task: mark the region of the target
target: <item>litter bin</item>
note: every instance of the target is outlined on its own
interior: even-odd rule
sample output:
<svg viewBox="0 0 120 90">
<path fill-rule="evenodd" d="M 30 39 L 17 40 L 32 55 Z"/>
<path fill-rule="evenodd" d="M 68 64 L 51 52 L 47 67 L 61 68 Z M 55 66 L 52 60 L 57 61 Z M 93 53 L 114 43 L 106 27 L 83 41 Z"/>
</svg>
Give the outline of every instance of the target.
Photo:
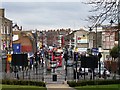
<svg viewBox="0 0 120 90">
<path fill-rule="evenodd" d="M 57 81 L 57 75 L 55 73 L 52 78 L 53 78 L 53 81 Z"/>
</svg>

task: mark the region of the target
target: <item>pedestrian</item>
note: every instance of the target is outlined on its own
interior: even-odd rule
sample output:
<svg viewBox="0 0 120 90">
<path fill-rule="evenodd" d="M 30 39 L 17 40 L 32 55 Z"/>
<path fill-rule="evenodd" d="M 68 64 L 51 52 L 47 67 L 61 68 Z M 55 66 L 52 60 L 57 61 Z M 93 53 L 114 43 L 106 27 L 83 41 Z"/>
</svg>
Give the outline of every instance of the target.
<svg viewBox="0 0 120 90">
<path fill-rule="evenodd" d="M 33 68 L 34 58 L 32 57 L 30 57 L 30 69 Z"/>
<path fill-rule="evenodd" d="M 15 78 L 16 78 L 17 70 L 17 66 L 15 66 L 14 69 Z"/>
<path fill-rule="evenodd" d="M 29 69 L 27 65 L 26 67 L 26 77 L 28 74 L 28 69 Z"/>
<path fill-rule="evenodd" d="M 79 71 L 79 73 L 82 78 L 82 68 L 80 66 Z"/>
<path fill-rule="evenodd" d="M 107 79 L 106 73 L 106 69 L 104 69 L 103 76 L 104 79 Z"/>
<path fill-rule="evenodd" d="M 90 80 L 92 80 L 92 69 L 89 69 L 88 71 L 90 74 Z"/>
<path fill-rule="evenodd" d="M 37 74 L 38 68 L 38 62 L 35 63 L 36 74 Z"/>
<path fill-rule="evenodd" d="M 17 71 L 17 78 L 19 81 L 19 75 Z"/>
</svg>

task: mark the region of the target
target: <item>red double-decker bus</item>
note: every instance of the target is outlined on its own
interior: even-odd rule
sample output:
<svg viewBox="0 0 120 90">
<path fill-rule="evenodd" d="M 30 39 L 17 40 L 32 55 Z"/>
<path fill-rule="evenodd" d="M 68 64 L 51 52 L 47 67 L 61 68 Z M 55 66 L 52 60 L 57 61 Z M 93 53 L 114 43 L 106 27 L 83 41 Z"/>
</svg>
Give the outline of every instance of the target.
<svg viewBox="0 0 120 90">
<path fill-rule="evenodd" d="M 54 48 L 53 50 L 50 50 L 48 52 L 49 59 L 47 60 L 47 69 L 50 70 L 51 68 L 58 68 L 58 67 L 62 67 L 62 60 L 63 60 L 63 56 L 62 56 L 63 51 L 61 49 Z M 55 62 L 53 63 L 53 62 Z M 54 65 L 53 65 L 54 64 Z"/>
<path fill-rule="evenodd" d="M 52 61 L 56 61 L 57 63 L 57 67 L 62 67 L 62 63 L 63 57 L 62 56 L 62 52 L 60 52 L 57 50 L 58 51 L 53 51 L 52 56 Z"/>
</svg>

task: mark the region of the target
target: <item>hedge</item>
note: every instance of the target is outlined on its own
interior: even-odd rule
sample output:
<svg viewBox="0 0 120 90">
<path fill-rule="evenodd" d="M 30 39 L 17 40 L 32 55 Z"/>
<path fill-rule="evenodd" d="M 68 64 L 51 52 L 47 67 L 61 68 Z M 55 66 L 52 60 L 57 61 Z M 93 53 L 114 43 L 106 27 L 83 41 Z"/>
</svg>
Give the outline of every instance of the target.
<svg viewBox="0 0 120 90">
<path fill-rule="evenodd" d="M 120 84 L 120 80 L 87 80 L 85 81 L 76 81 L 78 82 L 74 81 L 67 81 L 67 84 L 71 87 L 81 86 L 92 85 L 102 85 L 115 84 Z"/>
<path fill-rule="evenodd" d="M 5 79 L 7 80 L 2 80 L 2 84 L 13 85 L 30 85 L 37 86 L 41 86 L 45 87 L 45 83 L 40 81 L 31 81 L 19 80 L 9 80 Z"/>
</svg>

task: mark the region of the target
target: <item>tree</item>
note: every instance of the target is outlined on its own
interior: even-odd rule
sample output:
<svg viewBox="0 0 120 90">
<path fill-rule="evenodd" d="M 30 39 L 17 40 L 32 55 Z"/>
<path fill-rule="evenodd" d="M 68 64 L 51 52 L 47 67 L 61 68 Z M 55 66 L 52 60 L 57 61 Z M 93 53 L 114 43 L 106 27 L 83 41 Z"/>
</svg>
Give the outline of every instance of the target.
<svg viewBox="0 0 120 90">
<path fill-rule="evenodd" d="M 90 12 L 92 12 L 92 15 L 88 16 L 88 19 L 87 20 L 93 23 L 93 27 L 94 26 L 98 24 L 102 24 L 105 20 L 109 20 L 110 23 L 110 20 L 114 20 L 114 22 L 118 22 L 118 19 L 120 22 L 120 0 L 87 0 L 86 3 L 87 4 L 92 5 L 93 8 L 92 9 Z"/>
<path fill-rule="evenodd" d="M 114 46 L 110 51 L 110 53 L 111 57 L 115 60 L 118 56 L 118 46 Z"/>
</svg>

